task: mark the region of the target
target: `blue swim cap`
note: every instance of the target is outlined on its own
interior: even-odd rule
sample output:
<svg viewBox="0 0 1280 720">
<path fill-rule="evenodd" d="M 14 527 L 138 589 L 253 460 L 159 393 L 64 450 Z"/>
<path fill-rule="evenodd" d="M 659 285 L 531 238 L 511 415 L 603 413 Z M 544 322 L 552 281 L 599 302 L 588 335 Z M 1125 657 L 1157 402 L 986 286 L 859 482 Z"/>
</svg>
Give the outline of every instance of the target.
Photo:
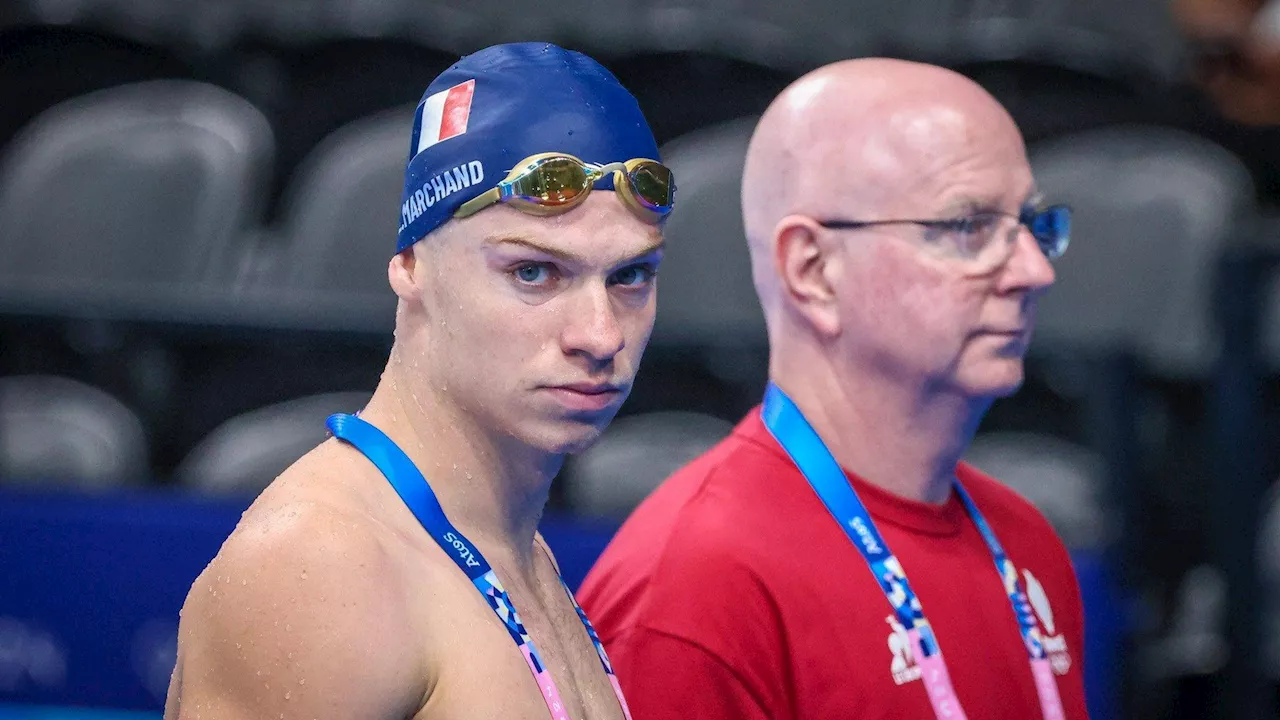
<svg viewBox="0 0 1280 720">
<path fill-rule="evenodd" d="M 397 252 L 403 251 L 450 219 L 459 206 L 493 188 L 521 161 L 537 153 L 562 152 L 599 164 L 642 158 L 659 159 L 656 142 L 636 100 L 605 67 L 583 54 L 546 43 L 517 43 L 492 46 L 461 59 L 431 82 L 416 110 L 402 199 Z M 613 189 L 611 177 L 599 181 L 598 188 Z"/>
</svg>

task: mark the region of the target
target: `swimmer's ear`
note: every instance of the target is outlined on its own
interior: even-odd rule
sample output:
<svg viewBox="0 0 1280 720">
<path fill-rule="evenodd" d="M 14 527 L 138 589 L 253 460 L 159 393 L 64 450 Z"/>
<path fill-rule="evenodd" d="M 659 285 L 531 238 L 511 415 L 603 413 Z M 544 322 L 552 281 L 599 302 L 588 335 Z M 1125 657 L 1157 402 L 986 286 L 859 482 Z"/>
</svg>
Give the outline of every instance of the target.
<svg viewBox="0 0 1280 720">
<path fill-rule="evenodd" d="M 418 262 L 415 250 L 416 246 L 411 246 L 393 256 L 389 262 L 388 271 L 389 285 L 400 299 L 412 302 L 417 300 L 420 295 L 420 289 L 416 280 L 416 273 Z"/>
</svg>

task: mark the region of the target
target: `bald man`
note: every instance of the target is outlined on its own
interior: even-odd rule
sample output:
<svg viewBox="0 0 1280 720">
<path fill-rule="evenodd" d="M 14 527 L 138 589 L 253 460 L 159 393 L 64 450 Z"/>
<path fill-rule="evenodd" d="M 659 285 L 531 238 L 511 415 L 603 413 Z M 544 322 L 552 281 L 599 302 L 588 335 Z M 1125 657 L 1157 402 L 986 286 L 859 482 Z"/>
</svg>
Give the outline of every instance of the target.
<svg viewBox="0 0 1280 720">
<path fill-rule="evenodd" d="M 979 86 L 947 69 L 871 58 L 826 66 L 796 81 L 764 113 L 749 145 L 742 192 L 746 232 L 771 346 L 770 379 L 762 405 L 744 418 L 729 438 L 673 475 L 630 517 L 590 573 L 578 597 L 597 623 L 638 719 L 972 718 L 984 720 L 1087 717 L 1081 673 L 1082 607 L 1068 553 L 1047 522 L 1027 501 L 960 460 L 990 402 L 1019 388 L 1038 297 L 1055 281 L 1050 261 L 1066 248 L 1069 209 L 1041 205 L 1019 131 L 1006 111 Z"/>
</svg>

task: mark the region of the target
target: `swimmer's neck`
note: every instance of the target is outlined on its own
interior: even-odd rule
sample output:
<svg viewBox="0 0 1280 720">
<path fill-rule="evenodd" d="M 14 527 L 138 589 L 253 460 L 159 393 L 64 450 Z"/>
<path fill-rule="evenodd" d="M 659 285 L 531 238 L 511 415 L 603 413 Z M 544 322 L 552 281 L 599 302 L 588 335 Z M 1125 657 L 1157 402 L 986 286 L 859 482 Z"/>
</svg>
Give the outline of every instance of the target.
<svg viewBox="0 0 1280 720">
<path fill-rule="evenodd" d="M 361 417 L 386 433 L 411 459 L 429 483 L 451 523 L 479 547 L 492 565 L 534 576 L 535 534 L 549 495 L 550 484 L 564 463 L 564 456 L 535 449 L 508 436 L 499 435 L 477 423 L 475 418 L 451 403 L 445 394 L 432 392 L 397 375 L 397 363 L 392 362 Z"/>
<path fill-rule="evenodd" d="M 867 373 L 839 375 L 831 365 L 810 359 L 801 361 L 775 356 L 770 362 L 770 378 L 793 400 L 843 469 L 870 483 L 906 499 L 940 506 L 949 499 L 957 465 L 973 437 L 991 400 L 966 397 L 950 392 L 919 388 Z"/>
</svg>

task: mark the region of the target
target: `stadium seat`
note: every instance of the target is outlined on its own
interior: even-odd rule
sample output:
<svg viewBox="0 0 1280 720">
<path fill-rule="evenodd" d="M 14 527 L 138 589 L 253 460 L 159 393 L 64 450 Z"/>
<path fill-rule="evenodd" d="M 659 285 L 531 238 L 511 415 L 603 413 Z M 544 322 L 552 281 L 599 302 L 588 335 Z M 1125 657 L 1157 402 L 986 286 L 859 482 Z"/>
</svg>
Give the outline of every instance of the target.
<svg viewBox="0 0 1280 720">
<path fill-rule="evenodd" d="M 666 252 L 660 272 L 660 299 L 652 342 L 655 346 L 676 345 L 727 348 L 760 348 L 766 343 L 764 319 L 753 284 L 740 207 L 741 181 L 747 146 L 756 118 L 745 118 L 682 136 L 662 148 L 663 160 L 672 168 L 677 184 L 676 207 L 665 228 Z"/>
<path fill-rule="evenodd" d="M 717 53 L 694 51 L 665 52 L 649 51 L 608 58 L 603 62 L 637 99 L 660 147 L 686 134 L 742 118 L 760 116 L 778 93 L 799 75 L 794 71 L 736 58 Z M 679 83 L 670 82 L 672 77 L 681 78 Z"/>
<path fill-rule="evenodd" d="M 1019 57 L 986 59 L 968 57 L 957 60 L 951 67 L 976 81 L 1001 102 L 1013 117 L 1026 141 L 1033 144 L 1068 134 L 1121 124 L 1154 122 L 1170 113 L 1157 86 L 1136 77 L 1108 73 L 1103 69 L 1091 67 L 1073 67 L 1057 60 Z"/>
<path fill-rule="evenodd" d="M 54 376 L 28 375 L 0 377 L 0 485 L 97 490 L 144 482 L 150 477 L 147 441 L 140 421 L 131 410 L 105 392 L 73 380 Z"/>
<path fill-rule="evenodd" d="M 1167 626 L 1161 635 L 1142 644 L 1135 660 L 1149 681 L 1211 676 L 1222 671 L 1230 652 L 1226 637 L 1227 582 L 1222 572 L 1209 564 L 1200 564 L 1189 569 L 1178 583 L 1168 617 L 1163 620 Z"/>
<path fill-rule="evenodd" d="M 1051 436 L 1032 433 L 1008 432 L 993 432 L 977 435 L 964 459 L 1025 497 L 1045 515 L 1070 549 L 1101 549 L 1109 542 L 1109 525 L 1115 520 L 1109 516 L 1103 460 L 1087 449 Z"/>
<path fill-rule="evenodd" d="M 244 237 L 234 280 L 240 317 L 273 327 L 382 332 L 391 330 L 396 300 L 387 280 L 387 265 L 395 248 L 400 199 L 414 107 L 379 114 L 350 123 L 325 139 L 305 159 L 286 188 L 281 222 L 275 227 L 256 230 Z"/>
<path fill-rule="evenodd" d="M 327 438 L 326 419 L 332 413 L 359 411 L 367 402 L 371 395 L 360 391 L 321 394 L 279 403 L 232 418 L 215 429 L 190 452 L 174 473 L 178 485 L 209 495 L 234 495 L 255 496 L 291 464 Z"/>
<path fill-rule="evenodd" d="M 326 138 L 304 161 L 286 191 L 282 226 L 289 255 L 284 275 L 286 287 L 307 290 L 318 290 L 392 298 L 387 279 L 387 263 L 395 248 L 401 196 L 414 110 L 413 106 L 352 122 Z"/>
<path fill-rule="evenodd" d="M 162 80 L 116 87 L 69 100 L 43 113 L 20 134 L 0 168 L 0 308 L 63 314 L 137 318 L 180 317 L 202 303 L 217 302 L 220 291 L 216 283 L 224 271 L 233 238 L 253 222 L 272 153 L 272 138 L 264 117 L 244 100 L 216 87 L 192 82 Z"/>
<path fill-rule="evenodd" d="M 0 46 L 4 53 L 4 62 L 0 64 L 0 127 L 0 148 L 9 142 L 19 130 L 41 113 L 59 103 L 94 91 L 148 80 L 192 77 L 194 71 L 170 50 L 63 24 L 66 17 L 52 18 L 51 24 L 40 24 L 37 19 L 43 10 L 57 16 L 59 10 L 44 3 L 32 2 L 31 15 L 27 22 L 0 29 Z M 13 9 L 13 3 L 2 3 L 0 7 Z"/>
<path fill-rule="evenodd" d="M 729 435 L 733 428 L 731 423 L 717 418 L 696 413 L 669 411 L 638 414 L 617 419 L 590 449 L 570 460 L 563 474 L 567 498 L 574 511 L 589 516 L 620 519 L 626 516 L 670 474 Z"/>
<path fill-rule="evenodd" d="M 1172 24 L 1166 4 L 1160 0 L 1130 0 L 1122 5 L 1101 0 L 1075 0 L 1069 2 L 980 3 L 930 2 L 935 12 L 943 11 L 947 17 L 935 17 L 941 27 L 950 28 L 948 52 L 953 59 L 1034 59 L 1077 69 L 1116 75 L 1146 76 L 1150 79 L 1167 78 L 1180 71 L 1181 39 Z M 900 32 L 907 32 L 909 25 L 897 23 Z"/>
<path fill-rule="evenodd" d="M 1049 202 L 1068 202 L 1075 208 L 1072 246 L 1056 265 L 1057 283 L 1038 305 L 1036 346 L 1095 350 L 1131 349 L 1154 372 L 1167 378 L 1191 380 L 1204 377 L 1216 353 L 1216 335 L 1211 326 L 1211 286 L 1216 258 L 1225 246 L 1246 240 L 1256 217 L 1253 182 L 1239 159 L 1214 143 L 1184 132 L 1160 127 L 1135 125 L 1089 131 L 1035 146 L 1031 155 L 1037 181 Z"/>
<path fill-rule="evenodd" d="M 1280 482 L 1276 482 L 1271 490 L 1263 524 L 1260 532 L 1258 553 L 1263 586 L 1262 611 L 1264 637 L 1262 654 L 1265 672 L 1275 683 L 1280 683 Z"/>
<path fill-rule="evenodd" d="M 306 38 L 312 41 L 289 45 L 271 44 L 240 48 L 229 56 L 225 83 L 253 101 L 269 118 L 276 140 L 277 175 L 270 188 L 273 208 L 303 161 L 325 138 L 351 123 L 381 112 L 417 104 L 433 78 L 458 58 L 455 54 L 426 47 L 396 37 L 361 37 L 326 28 L 328 39 Z M 330 24 L 347 12 L 358 14 L 368 9 L 376 17 L 382 3 L 360 3 L 360 11 L 353 10 L 352 3 L 306 1 L 312 22 Z M 262 4 L 262 12 L 271 12 L 276 3 Z"/>
<path fill-rule="evenodd" d="M 752 28 L 770 28 L 783 37 L 787 52 L 799 65 L 812 67 L 846 58 L 887 55 L 895 22 L 909 23 L 905 12 L 928 3 L 887 3 L 870 0 L 851 2 L 836 0 L 811 0 L 801 3 L 781 3 L 764 0 L 750 0 L 746 2 L 731 2 L 731 8 L 723 9 L 716 20 L 735 27 L 737 33 L 746 33 Z M 941 23 L 928 16 L 922 21 L 910 23 L 911 32 L 917 36 L 932 34 Z"/>
<path fill-rule="evenodd" d="M 1265 364 L 1264 372 L 1274 376 L 1280 373 L 1280 273 L 1273 273 L 1264 291 L 1262 314 L 1260 319 L 1263 360 Z M 1259 241 L 1259 249 L 1274 258 L 1280 256 L 1280 216 L 1273 212 L 1267 212 L 1260 224 Z"/>
</svg>

